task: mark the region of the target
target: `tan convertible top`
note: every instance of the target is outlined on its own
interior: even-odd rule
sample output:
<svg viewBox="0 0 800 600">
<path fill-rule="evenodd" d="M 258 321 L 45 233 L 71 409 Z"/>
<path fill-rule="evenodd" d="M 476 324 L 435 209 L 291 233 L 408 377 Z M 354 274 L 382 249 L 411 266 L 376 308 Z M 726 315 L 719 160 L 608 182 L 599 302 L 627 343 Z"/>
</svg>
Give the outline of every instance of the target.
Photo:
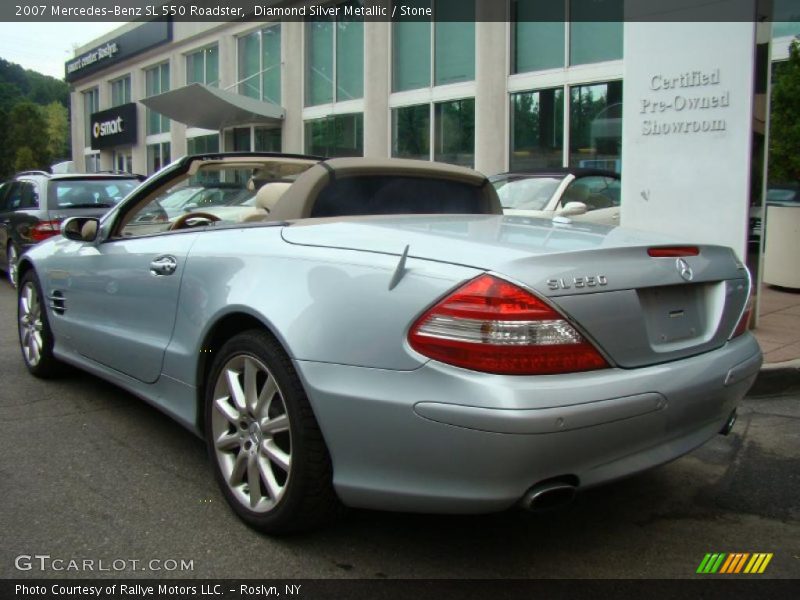
<svg viewBox="0 0 800 600">
<path fill-rule="evenodd" d="M 269 215 L 270 220 L 290 220 L 308 218 L 321 191 L 332 181 L 338 178 L 365 176 L 388 176 L 442 179 L 457 181 L 483 189 L 487 204 L 487 212 L 500 213 L 502 209 L 496 193 L 483 174 L 468 168 L 452 165 L 418 160 L 356 157 L 354 158 L 335 158 L 317 164 L 300 175 L 297 179 L 280 198 Z"/>
</svg>

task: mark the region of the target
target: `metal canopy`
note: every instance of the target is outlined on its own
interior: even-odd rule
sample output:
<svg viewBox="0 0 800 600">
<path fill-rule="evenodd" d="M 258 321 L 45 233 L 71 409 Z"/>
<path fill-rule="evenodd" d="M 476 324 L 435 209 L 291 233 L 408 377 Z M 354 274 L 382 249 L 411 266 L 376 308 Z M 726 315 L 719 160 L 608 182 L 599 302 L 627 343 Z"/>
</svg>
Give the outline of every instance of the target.
<svg viewBox="0 0 800 600">
<path fill-rule="evenodd" d="M 269 123 L 280 123 L 284 117 L 284 109 L 279 106 L 244 96 L 228 91 L 210 87 L 198 83 L 194 83 L 183 87 L 140 100 L 145 106 L 173 120 L 183 123 L 188 126 L 214 130 L 221 130 L 227 127 L 260 122 Z"/>
</svg>

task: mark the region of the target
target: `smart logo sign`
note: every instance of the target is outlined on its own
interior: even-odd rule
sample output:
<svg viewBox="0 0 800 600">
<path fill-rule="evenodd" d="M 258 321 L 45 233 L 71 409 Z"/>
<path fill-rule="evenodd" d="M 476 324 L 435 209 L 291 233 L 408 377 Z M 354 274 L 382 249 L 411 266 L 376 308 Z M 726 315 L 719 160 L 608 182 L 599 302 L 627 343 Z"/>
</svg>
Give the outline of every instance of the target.
<svg viewBox="0 0 800 600">
<path fill-rule="evenodd" d="M 92 114 L 90 126 L 92 149 L 100 149 L 118 146 L 135 144 L 137 140 L 137 112 L 135 103 L 130 103 Z"/>
</svg>

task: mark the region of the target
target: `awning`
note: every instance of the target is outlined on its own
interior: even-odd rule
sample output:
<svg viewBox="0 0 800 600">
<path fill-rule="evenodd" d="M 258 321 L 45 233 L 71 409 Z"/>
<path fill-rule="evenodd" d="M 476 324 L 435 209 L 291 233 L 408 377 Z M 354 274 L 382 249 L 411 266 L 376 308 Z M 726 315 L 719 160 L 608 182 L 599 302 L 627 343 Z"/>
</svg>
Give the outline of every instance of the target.
<svg viewBox="0 0 800 600">
<path fill-rule="evenodd" d="M 227 127 L 261 122 L 268 123 L 280 123 L 284 117 L 284 109 L 279 106 L 237 94 L 233 92 L 210 87 L 198 83 L 194 83 L 183 87 L 140 100 L 145 106 L 173 120 L 183 123 L 188 126 L 214 130 L 221 130 Z"/>
</svg>

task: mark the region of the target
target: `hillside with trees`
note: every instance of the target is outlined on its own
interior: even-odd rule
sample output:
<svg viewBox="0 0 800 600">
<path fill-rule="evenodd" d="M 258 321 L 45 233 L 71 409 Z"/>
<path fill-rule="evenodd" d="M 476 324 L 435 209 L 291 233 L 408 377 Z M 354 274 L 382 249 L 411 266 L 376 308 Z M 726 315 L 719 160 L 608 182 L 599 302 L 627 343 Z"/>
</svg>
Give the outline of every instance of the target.
<svg viewBox="0 0 800 600">
<path fill-rule="evenodd" d="M 69 119 L 68 115 L 69 87 L 64 81 L 29 70 L 0 58 L 0 156 L 0 178 L 6 178 L 19 170 L 36 169 L 47 169 L 53 162 L 69 158 Z"/>
</svg>

